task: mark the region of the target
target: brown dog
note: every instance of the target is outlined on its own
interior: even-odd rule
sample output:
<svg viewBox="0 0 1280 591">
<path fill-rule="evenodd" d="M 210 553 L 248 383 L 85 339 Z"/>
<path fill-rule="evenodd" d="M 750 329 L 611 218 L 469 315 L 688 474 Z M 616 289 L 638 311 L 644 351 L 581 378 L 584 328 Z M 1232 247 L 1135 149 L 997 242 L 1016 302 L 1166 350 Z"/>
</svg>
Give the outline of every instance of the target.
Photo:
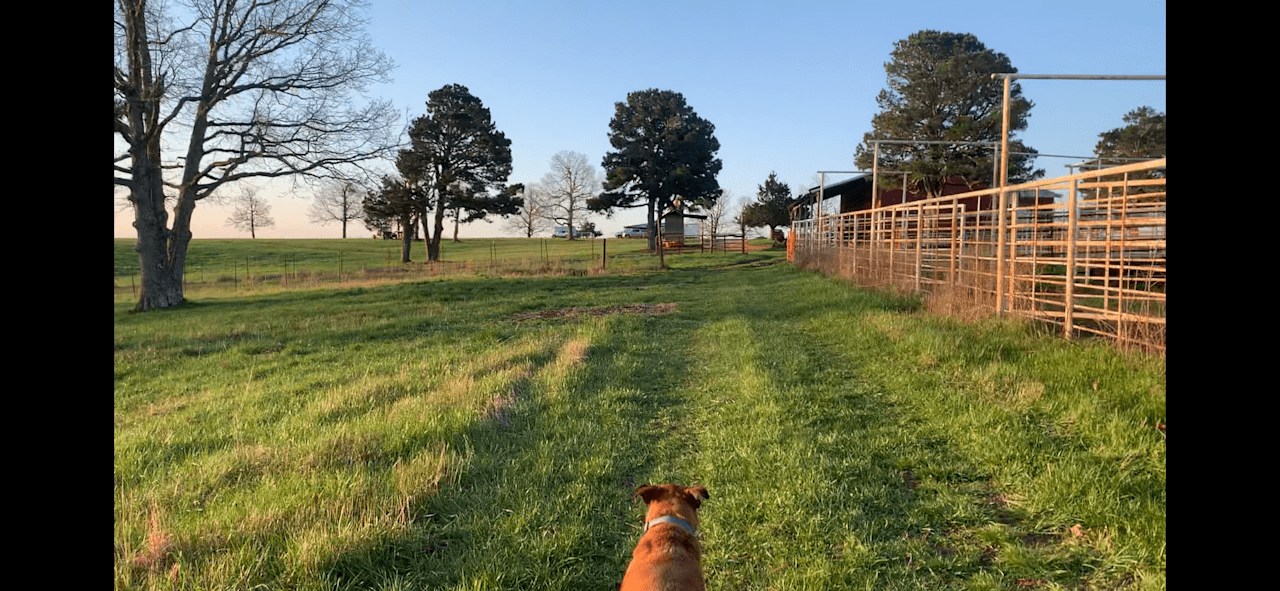
<svg viewBox="0 0 1280 591">
<path fill-rule="evenodd" d="M 647 505 L 644 533 L 633 552 L 633 556 L 620 587 L 620 591 L 661 591 L 706 590 L 700 564 L 701 549 L 695 535 L 699 523 L 697 513 L 702 499 L 709 499 L 709 494 L 704 486 L 685 487 L 672 484 L 644 485 L 638 488 L 632 497 L 640 496 Z"/>
</svg>

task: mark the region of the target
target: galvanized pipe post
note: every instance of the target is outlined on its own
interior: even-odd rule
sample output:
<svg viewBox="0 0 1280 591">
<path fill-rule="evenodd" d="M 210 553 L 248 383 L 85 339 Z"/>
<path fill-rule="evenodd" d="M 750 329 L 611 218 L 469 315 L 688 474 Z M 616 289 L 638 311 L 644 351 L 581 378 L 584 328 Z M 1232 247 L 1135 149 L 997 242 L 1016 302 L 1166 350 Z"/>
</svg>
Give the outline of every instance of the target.
<svg viewBox="0 0 1280 591">
<path fill-rule="evenodd" d="M 1009 73 L 992 73 L 991 79 L 1003 79 L 1003 89 L 1000 188 L 1007 186 L 1009 125 L 1010 115 L 1010 91 L 1012 79 L 1101 80 L 1167 80 L 1165 75 L 1036 75 Z M 1005 239 L 1006 221 L 1007 193 L 1001 190 L 1001 204 L 998 213 L 1000 217 L 1000 231 L 997 250 L 997 314 L 1003 314 L 1003 306 L 1004 294 L 1003 289 L 1005 260 L 1003 246 Z M 1105 289 L 1104 294 L 1108 293 Z"/>
<path fill-rule="evenodd" d="M 815 222 L 818 232 L 817 236 L 818 244 L 821 244 L 822 238 L 822 223 L 821 219 L 822 215 L 822 204 L 824 197 L 824 192 L 825 178 L 824 173 L 820 172 L 820 182 L 817 199 L 815 206 Z"/>
<path fill-rule="evenodd" d="M 924 214 L 923 205 L 917 205 L 915 264 L 916 269 L 914 290 L 919 293 L 920 289 L 922 273 L 922 245 L 924 233 Z"/>
<path fill-rule="evenodd" d="M 1074 319 L 1075 269 L 1076 269 L 1077 227 L 1078 214 L 1077 207 L 1077 180 L 1072 177 L 1068 199 L 1068 223 L 1066 276 L 1063 337 L 1069 341 L 1072 337 L 1072 330 Z"/>
<path fill-rule="evenodd" d="M 1006 263 L 1004 250 L 1006 239 L 1007 222 L 1005 213 L 1008 206 L 1008 194 L 1003 189 L 1007 186 L 1008 164 L 1008 144 L 1010 120 L 1010 92 L 1011 78 L 1005 77 L 1003 83 L 1002 124 L 999 185 L 1001 187 L 999 207 L 997 212 L 998 218 L 996 295 L 996 315 L 1004 315 L 1004 279 Z"/>
<path fill-rule="evenodd" d="M 868 273 L 869 277 L 874 277 L 876 266 L 877 253 L 880 243 L 877 236 L 879 229 L 879 220 L 880 216 L 879 205 L 878 180 L 878 166 L 879 142 L 874 142 L 873 163 L 873 180 L 872 207 L 870 219 L 869 262 Z"/>
</svg>

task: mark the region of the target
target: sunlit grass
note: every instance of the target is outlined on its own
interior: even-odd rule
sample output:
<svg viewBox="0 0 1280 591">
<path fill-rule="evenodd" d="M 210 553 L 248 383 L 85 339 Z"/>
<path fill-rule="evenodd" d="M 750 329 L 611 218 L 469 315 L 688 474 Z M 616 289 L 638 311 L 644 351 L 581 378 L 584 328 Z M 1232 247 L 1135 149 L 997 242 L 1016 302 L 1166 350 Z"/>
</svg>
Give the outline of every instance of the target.
<svg viewBox="0 0 1280 591">
<path fill-rule="evenodd" d="M 413 242 L 410 263 L 401 263 L 399 241 L 363 239 L 275 239 L 241 240 L 220 239 L 192 240 L 185 266 L 184 295 L 187 299 L 218 298 L 266 294 L 302 289 L 363 286 L 368 287 L 440 277 L 509 277 L 626 274 L 659 268 L 658 258 L 646 252 L 644 240 L 602 239 L 570 241 L 546 238 L 508 239 L 470 239 L 457 243 L 443 241 L 441 261 L 427 264 L 423 241 Z M 134 240 L 115 239 L 115 302 L 137 301 L 140 283 L 138 254 L 133 249 Z"/>
<path fill-rule="evenodd" d="M 1164 588 L 1164 361 L 1042 336 L 1022 325 L 994 320 L 968 324 L 927 315 L 913 302 L 853 289 L 779 262 L 780 250 L 755 253 L 672 257 L 670 271 L 578 276 L 453 276 L 374 286 L 309 289 L 200 299 L 180 309 L 130 314 L 128 301 L 115 306 L 115 577 L 118 588 L 463 589 L 616 589 L 639 533 L 641 509 L 629 496 L 640 483 L 670 481 L 705 484 L 712 495 L 701 511 L 708 588 L 854 589 Z"/>
</svg>

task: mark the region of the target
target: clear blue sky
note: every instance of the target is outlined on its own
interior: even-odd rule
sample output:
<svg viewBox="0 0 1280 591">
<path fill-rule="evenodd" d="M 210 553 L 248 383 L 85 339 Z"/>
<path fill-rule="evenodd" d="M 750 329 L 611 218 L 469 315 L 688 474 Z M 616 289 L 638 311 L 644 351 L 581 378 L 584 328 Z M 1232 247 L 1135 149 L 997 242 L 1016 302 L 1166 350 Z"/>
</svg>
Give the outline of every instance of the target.
<svg viewBox="0 0 1280 591">
<path fill-rule="evenodd" d="M 472 0 L 466 1 L 374 0 L 369 15 L 371 40 L 398 64 L 393 83 L 371 89 L 372 95 L 391 99 L 410 119 L 424 113 L 428 92 L 454 82 L 466 86 L 489 107 L 495 124 L 513 143 L 513 182 L 536 182 L 547 172 L 550 156 L 563 149 L 583 153 L 597 168 L 609 146 L 606 132 L 616 104 L 630 92 L 652 88 L 681 92 L 693 109 L 716 126 L 723 166 L 718 181 L 735 199 L 751 198 L 772 170 L 796 192 L 815 185 L 818 170 L 853 170 L 853 153 L 878 109 L 874 98 L 885 86 L 884 66 L 895 42 L 923 29 L 973 34 L 990 49 L 1006 54 L 1022 74 L 1166 75 L 1166 2 L 1146 0 L 1079 0 L 1070 3 L 994 0 L 970 3 L 938 0 L 875 2 L 790 0 L 785 2 L 668 0 L 633 2 L 558 0 Z M 1100 132 L 1121 126 L 1123 114 L 1143 104 L 1165 112 L 1166 82 L 1022 80 L 1023 94 L 1035 103 L 1023 140 L 1043 154 L 1090 156 Z M 264 238 L 320 238 L 341 236 L 337 225 L 321 226 L 306 221 L 307 194 L 271 200 L 276 227 L 258 231 Z M 196 207 L 195 238 L 248 237 L 224 224 L 228 210 L 202 203 Z M 625 210 L 609 220 L 599 215 L 596 226 L 610 236 L 624 225 L 643 222 L 643 210 Z M 501 223 L 478 222 L 462 229 L 463 237 L 503 236 Z M 1036 164 L 1050 176 L 1065 174 L 1069 159 L 1041 158 Z M 131 211 L 116 214 L 116 237 L 132 237 Z M 362 224 L 348 234 L 366 236 Z"/>
</svg>

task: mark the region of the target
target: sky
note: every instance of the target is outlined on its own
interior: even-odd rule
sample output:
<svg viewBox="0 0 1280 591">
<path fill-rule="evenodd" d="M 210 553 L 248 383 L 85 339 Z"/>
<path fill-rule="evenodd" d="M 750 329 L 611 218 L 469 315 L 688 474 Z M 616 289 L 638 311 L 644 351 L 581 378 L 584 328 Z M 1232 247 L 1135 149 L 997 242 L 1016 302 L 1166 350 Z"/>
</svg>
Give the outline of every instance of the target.
<svg viewBox="0 0 1280 591">
<path fill-rule="evenodd" d="M 861 2 L 850 0 L 727 1 L 657 0 L 633 2 L 562 0 L 373 0 L 367 15 L 370 40 L 397 63 L 393 83 L 371 86 L 368 95 L 391 100 L 402 115 L 401 126 L 424 113 L 428 93 L 449 84 L 463 84 L 490 109 L 494 125 L 512 141 L 513 170 L 509 183 L 540 181 L 556 151 L 578 151 L 597 167 L 609 149 L 608 128 L 615 106 L 630 92 L 652 89 L 680 92 L 696 113 L 714 125 L 723 167 L 717 179 L 735 205 L 752 198 L 772 171 L 797 194 L 818 184 L 818 171 L 852 171 L 855 150 L 879 109 L 874 98 L 886 85 L 885 66 L 895 43 L 922 29 L 973 34 L 989 49 L 1006 54 L 1020 74 L 1166 75 L 1166 2 L 1146 0 L 1079 0 L 1066 4 L 1022 0 Z M 1027 130 L 1015 136 L 1041 153 L 1073 158 L 1040 157 L 1035 165 L 1051 177 L 1070 173 L 1065 166 L 1090 156 L 1101 132 L 1123 126 L 1122 115 L 1143 105 L 1165 113 L 1165 81 L 1019 80 L 1024 96 L 1033 102 Z M 257 230 L 259 238 L 339 238 L 341 226 L 311 223 L 305 215 L 312 195 L 279 180 L 262 188 L 276 226 Z M 194 211 L 194 238 L 247 238 L 249 234 L 226 225 L 231 207 L 200 202 Z M 590 218 L 608 238 L 627 225 L 644 223 L 643 207 Z M 500 220 L 463 225 L 461 238 L 512 236 Z M 116 207 L 115 238 L 133 238 L 132 209 Z M 349 238 L 372 235 L 358 222 L 348 227 Z M 850 175 L 826 175 L 827 183 Z"/>
</svg>

